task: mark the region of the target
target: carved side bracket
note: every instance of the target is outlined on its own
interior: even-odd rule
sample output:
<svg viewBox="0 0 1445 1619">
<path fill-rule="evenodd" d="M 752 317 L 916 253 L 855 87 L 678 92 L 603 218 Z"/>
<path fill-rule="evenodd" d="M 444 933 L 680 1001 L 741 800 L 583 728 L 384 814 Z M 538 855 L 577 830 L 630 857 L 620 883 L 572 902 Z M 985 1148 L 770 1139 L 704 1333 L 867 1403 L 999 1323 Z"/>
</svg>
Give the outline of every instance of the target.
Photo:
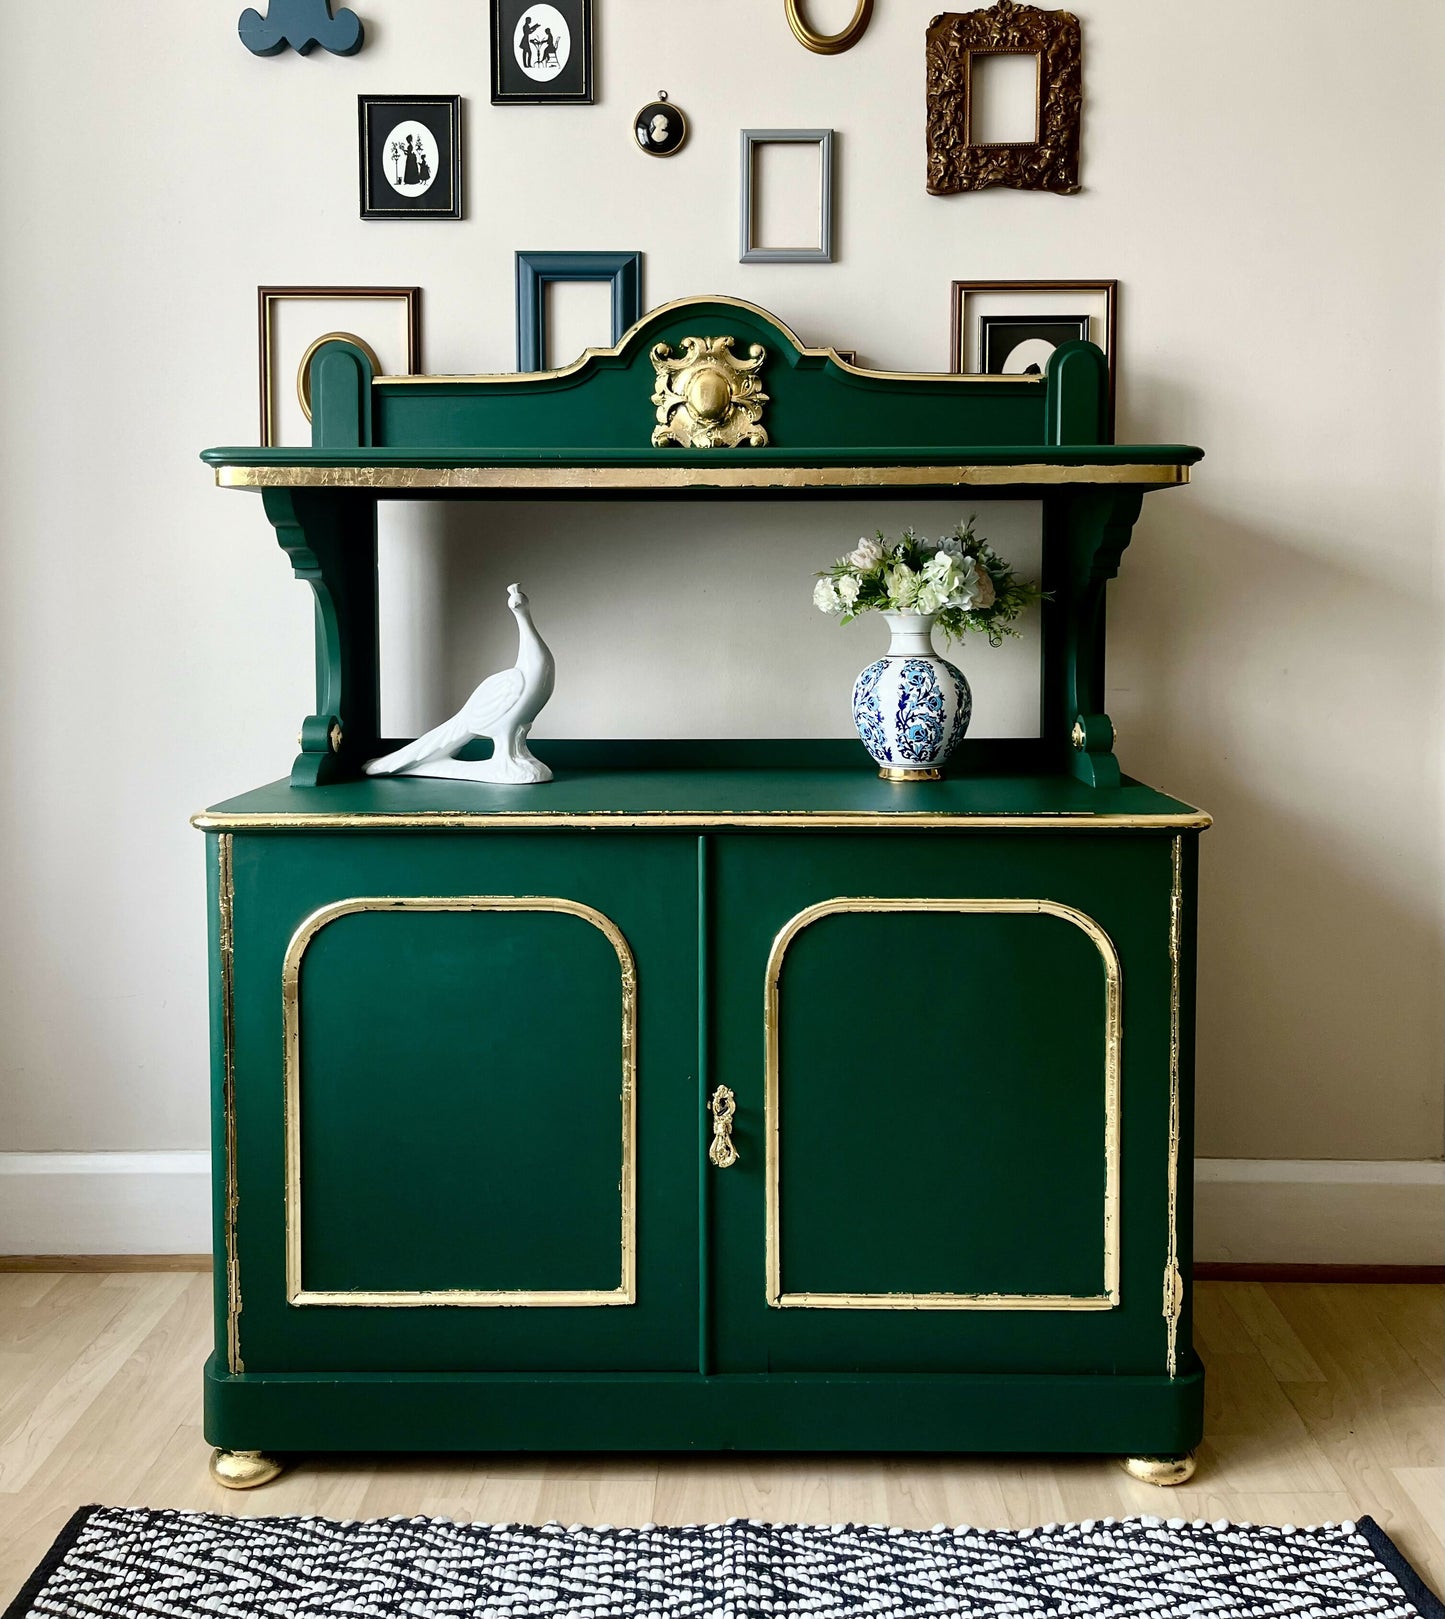
<svg viewBox="0 0 1445 1619">
<path fill-rule="evenodd" d="M 355 777 L 363 761 L 377 752 L 379 721 L 377 582 L 375 501 L 361 496 L 318 498 L 284 488 L 263 491 L 264 508 L 297 577 L 312 587 L 316 611 L 316 711 L 303 718 L 290 780 L 293 786 L 312 786 Z"/>
<path fill-rule="evenodd" d="M 1069 742 L 1072 772 L 1081 780 L 1095 787 L 1117 786 L 1120 772 L 1113 751 L 1116 731 L 1104 707 L 1107 584 L 1116 575 L 1142 505 L 1143 492 L 1114 488 L 1059 497 L 1045 507 L 1045 584 L 1053 599 L 1046 602 L 1044 736 Z"/>
</svg>

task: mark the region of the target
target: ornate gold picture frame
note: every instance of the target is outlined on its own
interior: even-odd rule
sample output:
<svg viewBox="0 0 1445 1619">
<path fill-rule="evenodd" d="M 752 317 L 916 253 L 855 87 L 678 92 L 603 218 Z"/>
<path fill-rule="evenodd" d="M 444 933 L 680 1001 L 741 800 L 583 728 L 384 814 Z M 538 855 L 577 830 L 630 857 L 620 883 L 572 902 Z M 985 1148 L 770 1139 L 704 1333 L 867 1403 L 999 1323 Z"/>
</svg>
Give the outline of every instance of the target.
<svg viewBox="0 0 1445 1619">
<path fill-rule="evenodd" d="M 1081 28 L 1077 17 L 1065 11 L 1052 11 L 1010 0 L 999 0 L 987 10 L 941 14 L 932 20 L 926 34 L 927 113 L 927 191 L 942 195 L 1000 186 L 1068 194 L 1078 191 L 1082 95 Z M 972 78 L 975 58 L 999 54 L 1037 57 L 1036 121 L 1033 141 L 977 142 L 973 141 Z"/>
</svg>

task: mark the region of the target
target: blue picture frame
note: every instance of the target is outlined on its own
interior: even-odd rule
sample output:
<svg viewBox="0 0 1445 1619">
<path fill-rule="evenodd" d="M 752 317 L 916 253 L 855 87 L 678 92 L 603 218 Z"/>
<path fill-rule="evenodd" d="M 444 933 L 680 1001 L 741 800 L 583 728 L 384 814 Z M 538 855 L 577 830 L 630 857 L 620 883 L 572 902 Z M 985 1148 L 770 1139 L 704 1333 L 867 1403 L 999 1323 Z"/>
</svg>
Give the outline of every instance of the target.
<svg viewBox="0 0 1445 1619">
<path fill-rule="evenodd" d="M 628 329 L 640 319 L 642 311 L 642 252 L 520 251 L 516 253 L 516 309 L 517 371 L 530 372 L 545 370 L 546 343 L 546 285 L 558 281 L 603 282 L 611 285 L 612 343 L 617 344 Z"/>
</svg>

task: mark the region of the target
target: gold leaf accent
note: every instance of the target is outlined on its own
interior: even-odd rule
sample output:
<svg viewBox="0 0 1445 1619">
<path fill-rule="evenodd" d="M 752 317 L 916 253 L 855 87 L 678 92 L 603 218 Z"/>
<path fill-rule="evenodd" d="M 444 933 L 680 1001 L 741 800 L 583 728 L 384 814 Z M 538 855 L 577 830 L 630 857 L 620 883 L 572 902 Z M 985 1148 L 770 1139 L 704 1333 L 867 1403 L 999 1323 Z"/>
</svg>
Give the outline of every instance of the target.
<svg viewBox="0 0 1445 1619">
<path fill-rule="evenodd" d="M 693 449 L 767 445 L 770 438 L 761 424 L 763 405 L 769 401 L 758 376 L 767 354 L 763 345 L 752 343 L 744 360 L 732 353 L 735 340 L 732 336 L 706 337 L 687 336 L 682 341 L 682 352 L 679 356 L 669 343 L 657 343 L 650 352 L 657 384 L 651 399 L 656 408 L 656 424 L 650 441 L 655 449 L 672 445 Z"/>
</svg>

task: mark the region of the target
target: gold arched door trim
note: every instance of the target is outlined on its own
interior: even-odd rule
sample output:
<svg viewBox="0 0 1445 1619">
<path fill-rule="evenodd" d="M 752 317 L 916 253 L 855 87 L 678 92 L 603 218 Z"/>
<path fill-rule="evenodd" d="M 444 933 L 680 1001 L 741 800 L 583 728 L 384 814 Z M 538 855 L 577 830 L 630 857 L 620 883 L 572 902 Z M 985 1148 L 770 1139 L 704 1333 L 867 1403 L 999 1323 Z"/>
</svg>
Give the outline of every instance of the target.
<svg viewBox="0 0 1445 1619">
<path fill-rule="evenodd" d="M 1044 898 L 925 898 L 837 897 L 808 906 L 785 923 L 773 942 L 765 974 L 764 999 L 765 1270 L 767 1303 L 771 1308 L 926 1310 L 1105 1310 L 1120 1307 L 1120 1175 L 1122 1015 L 1122 969 L 1117 951 L 1107 932 L 1093 917 L 1071 906 Z M 928 1293 L 924 1294 L 785 1292 L 782 1284 L 780 1090 L 781 1050 L 780 982 L 786 953 L 799 934 L 823 917 L 857 913 L 935 913 L 1035 915 L 1059 919 L 1084 932 L 1099 954 L 1104 977 L 1103 1112 L 1104 1191 L 1101 1223 L 1103 1291 L 1090 1295 Z"/>
<path fill-rule="evenodd" d="M 636 1303 L 636 1079 L 637 969 L 633 953 L 616 923 L 600 911 L 577 900 L 557 896 L 484 896 L 353 897 L 322 905 L 301 922 L 289 942 L 282 963 L 285 1260 L 287 1304 L 294 1306 L 401 1307 L 560 1307 L 629 1306 Z M 302 1280 L 301 1025 L 300 995 L 302 959 L 320 931 L 341 918 L 361 913 L 453 913 L 457 912 L 552 913 L 577 917 L 603 933 L 617 956 L 621 990 L 620 1282 L 616 1289 L 536 1290 L 307 1290 Z"/>
<path fill-rule="evenodd" d="M 841 31 L 830 35 L 817 32 L 804 19 L 802 13 L 803 0 L 784 0 L 787 20 L 794 35 L 807 49 L 820 54 L 838 54 L 852 47 L 862 36 L 869 24 L 873 7 L 873 0 L 858 0 L 851 20 Z"/>
</svg>

